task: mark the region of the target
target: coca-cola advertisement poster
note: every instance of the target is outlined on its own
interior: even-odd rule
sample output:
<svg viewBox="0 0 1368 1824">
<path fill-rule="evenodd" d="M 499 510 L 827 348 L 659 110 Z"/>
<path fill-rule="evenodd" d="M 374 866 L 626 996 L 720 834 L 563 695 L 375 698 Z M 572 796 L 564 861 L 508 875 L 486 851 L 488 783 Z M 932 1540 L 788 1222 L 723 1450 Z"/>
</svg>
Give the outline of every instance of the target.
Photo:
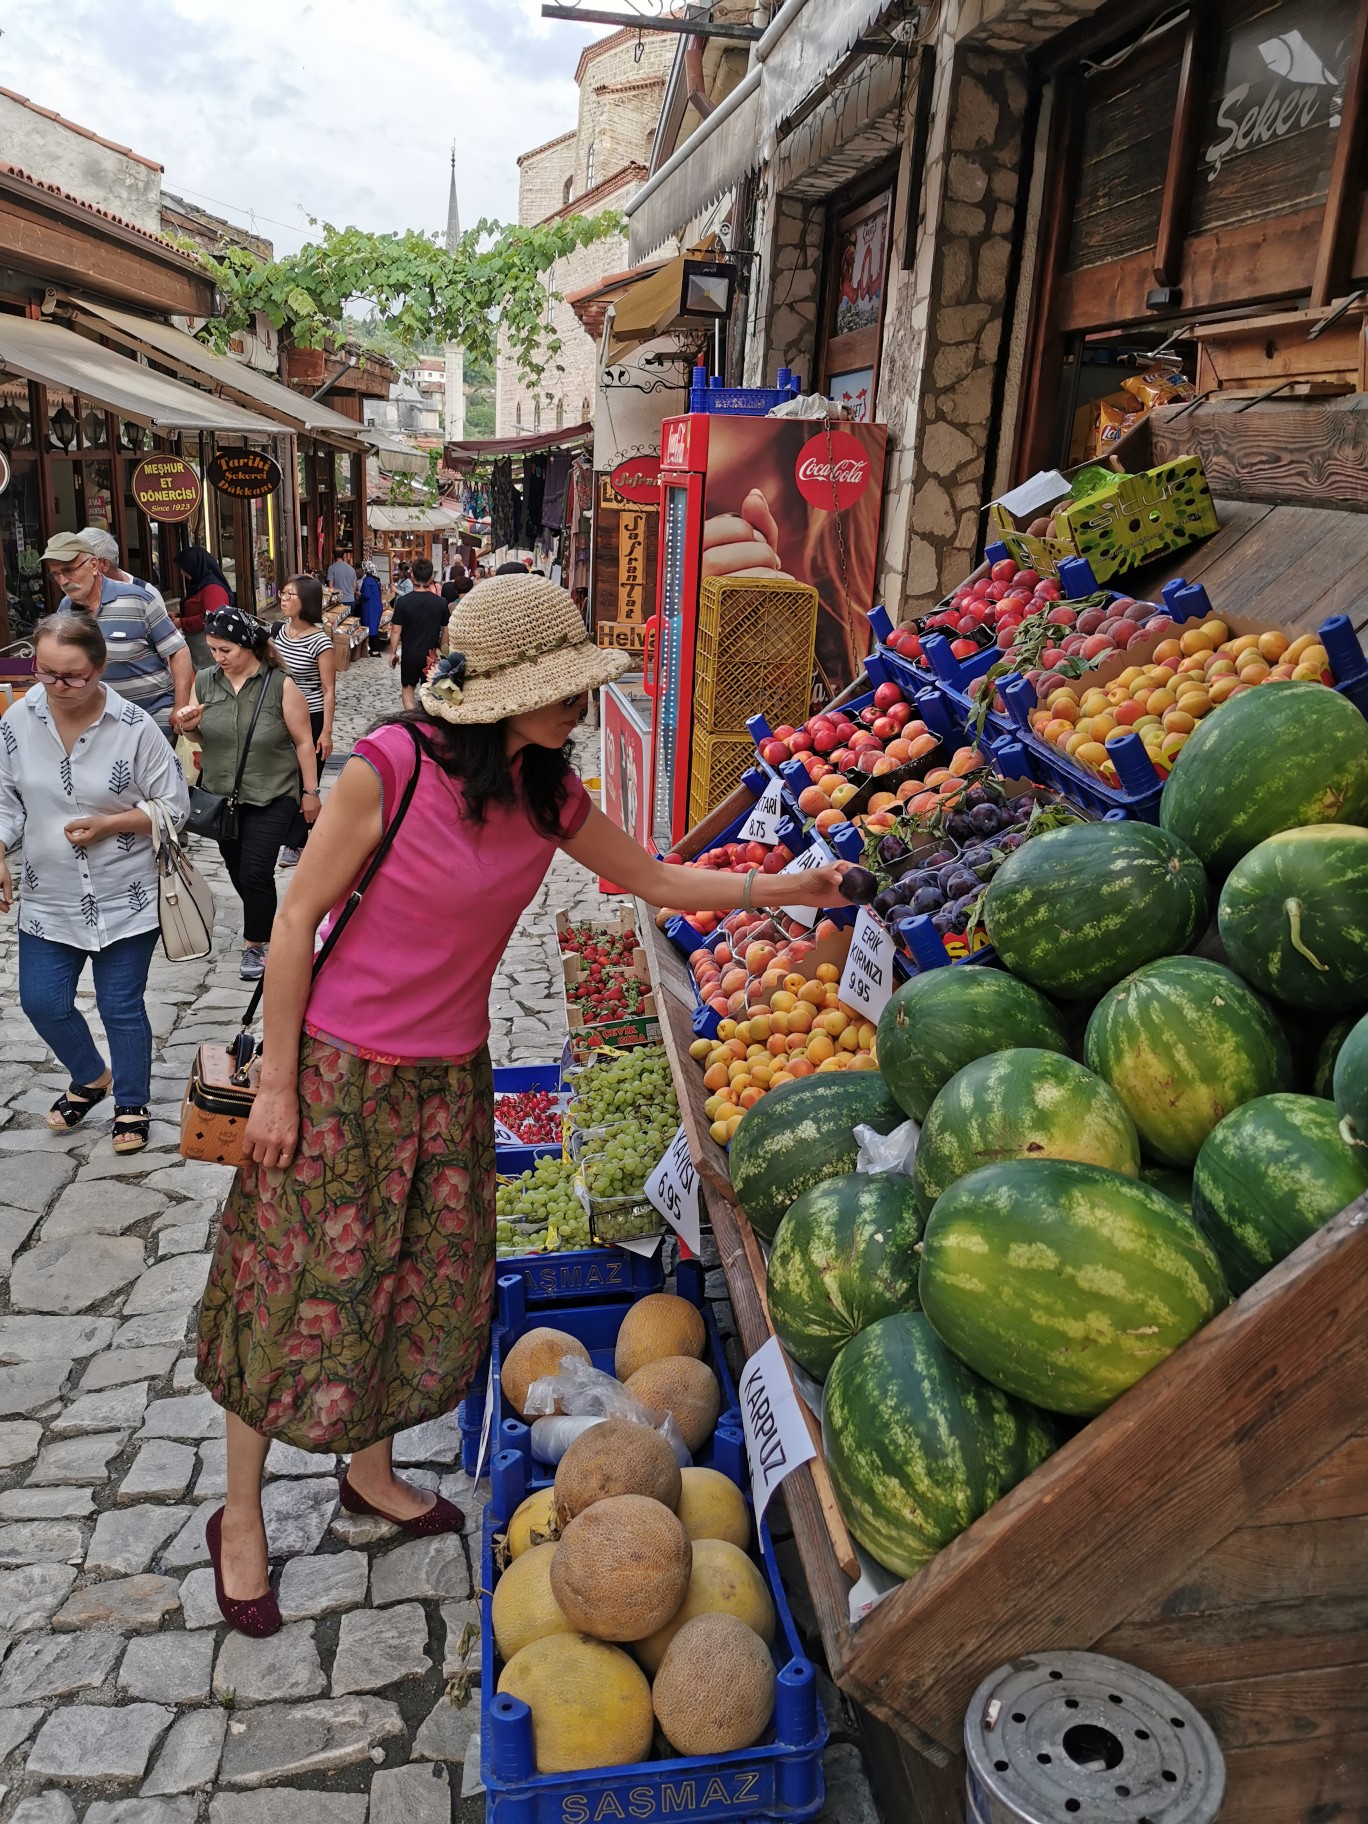
<svg viewBox="0 0 1368 1824">
<path fill-rule="evenodd" d="M 708 424 L 702 575 L 789 577 L 816 586 L 819 596 L 813 701 L 820 704 L 841 693 L 859 672 L 872 640 L 866 618 L 874 600 L 888 432 L 882 426 L 790 419 L 713 416 Z"/>
</svg>

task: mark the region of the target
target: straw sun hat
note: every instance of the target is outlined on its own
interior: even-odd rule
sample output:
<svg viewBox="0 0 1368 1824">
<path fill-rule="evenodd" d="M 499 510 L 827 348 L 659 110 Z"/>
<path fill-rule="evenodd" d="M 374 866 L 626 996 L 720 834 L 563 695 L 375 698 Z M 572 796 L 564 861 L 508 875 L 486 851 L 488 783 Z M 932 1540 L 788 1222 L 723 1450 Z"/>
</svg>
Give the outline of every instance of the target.
<svg viewBox="0 0 1368 1824">
<path fill-rule="evenodd" d="M 452 723 L 489 724 L 571 698 L 621 676 L 633 664 L 629 654 L 595 646 L 570 595 L 545 577 L 531 574 L 490 578 L 477 584 L 454 608 L 448 624 L 449 653 L 418 693 L 424 709 Z"/>
</svg>

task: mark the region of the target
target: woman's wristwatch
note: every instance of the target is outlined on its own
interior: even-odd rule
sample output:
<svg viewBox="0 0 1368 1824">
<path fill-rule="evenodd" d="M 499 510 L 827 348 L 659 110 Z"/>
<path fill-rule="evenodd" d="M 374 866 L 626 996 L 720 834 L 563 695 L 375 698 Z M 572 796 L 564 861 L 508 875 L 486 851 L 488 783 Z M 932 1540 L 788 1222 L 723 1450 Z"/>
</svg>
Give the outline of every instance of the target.
<svg viewBox="0 0 1368 1824">
<path fill-rule="evenodd" d="M 302 788 L 301 795 L 306 796 L 311 795 L 317 797 L 321 797 L 317 788 Z"/>
</svg>

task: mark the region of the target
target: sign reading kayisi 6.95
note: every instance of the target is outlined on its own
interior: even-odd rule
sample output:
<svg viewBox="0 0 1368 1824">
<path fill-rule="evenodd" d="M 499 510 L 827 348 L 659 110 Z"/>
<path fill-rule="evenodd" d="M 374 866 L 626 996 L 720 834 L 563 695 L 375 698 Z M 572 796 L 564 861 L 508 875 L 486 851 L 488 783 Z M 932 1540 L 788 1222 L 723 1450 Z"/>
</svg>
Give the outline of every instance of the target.
<svg viewBox="0 0 1368 1824">
<path fill-rule="evenodd" d="M 130 482 L 130 491 L 134 500 L 149 519 L 157 523 L 180 523 L 193 518 L 201 503 L 202 488 L 198 473 L 188 462 L 177 456 L 160 454 L 144 457 L 134 470 Z"/>
</svg>

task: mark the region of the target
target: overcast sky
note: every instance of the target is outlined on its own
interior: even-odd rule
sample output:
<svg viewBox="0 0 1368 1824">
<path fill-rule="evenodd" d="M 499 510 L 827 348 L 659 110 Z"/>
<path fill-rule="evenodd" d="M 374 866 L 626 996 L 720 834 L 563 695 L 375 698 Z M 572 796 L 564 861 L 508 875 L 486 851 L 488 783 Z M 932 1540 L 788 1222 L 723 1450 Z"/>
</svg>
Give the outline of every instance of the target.
<svg viewBox="0 0 1368 1824">
<path fill-rule="evenodd" d="M 303 214 L 375 231 L 445 227 L 451 143 L 455 140 L 463 226 L 485 217 L 516 220 L 517 155 L 575 126 L 577 98 L 572 75 L 583 45 L 605 30 L 540 19 L 540 0 L 63 0 L 0 0 L 0 83 L 164 165 L 164 187 L 230 218 L 273 238 L 279 252 L 294 250 L 309 235 Z"/>
</svg>

